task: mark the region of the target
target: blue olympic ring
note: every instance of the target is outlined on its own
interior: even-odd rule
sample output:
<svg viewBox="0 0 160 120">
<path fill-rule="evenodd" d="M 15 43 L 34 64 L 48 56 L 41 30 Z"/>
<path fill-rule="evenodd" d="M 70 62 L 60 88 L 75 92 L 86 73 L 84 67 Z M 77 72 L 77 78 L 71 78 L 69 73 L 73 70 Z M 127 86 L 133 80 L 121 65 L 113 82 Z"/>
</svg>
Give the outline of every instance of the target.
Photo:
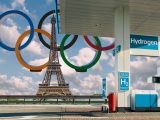
<svg viewBox="0 0 160 120">
<path fill-rule="evenodd" d="M 28 22 L 30 26 L 31 31 L 30 29 L 30 35 L 27 41 L 26 40 L 26 44 L 25 42 L 21 47 L 20 45 L 19 50 L 23 49 L 29 45 L 32 40 L 32 39 L 34 35 L 34 27 L 32 22 L 30 18 L 28 17 L 30 16 L 28 16 L 24 13 L 20 11 L 16 10 L 10 10 L 0 15 L 0 20 L 5 16 L 11 14 L 18 14 L 24 17 Z M 0 39 L 0 46 L 5 49 L 9 51 L 15 51 L 15 48 L 10 47 L 6 45 L 3 43 L 2 42 Z"/>
</svg>

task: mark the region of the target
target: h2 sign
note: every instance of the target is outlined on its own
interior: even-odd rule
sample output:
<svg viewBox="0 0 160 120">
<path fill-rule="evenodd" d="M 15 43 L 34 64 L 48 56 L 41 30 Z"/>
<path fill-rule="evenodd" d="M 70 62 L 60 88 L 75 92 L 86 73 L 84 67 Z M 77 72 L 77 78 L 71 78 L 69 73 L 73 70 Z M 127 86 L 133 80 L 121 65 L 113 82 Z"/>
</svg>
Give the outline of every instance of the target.
<svg viewBox="0 0 160 120">
<path fill-rule="evenodd" d="M 120 90 L 126 91 L 124 90 L 129 90 L 129 72 L 119 72 L 119 86 Z"/>
<path fill-rule="evenodd" d="M 149 36 L 139 35 L 135 35 L 131 34 L 130 37 L 130 48 L 143 49 L 154 50 L 158 50 L 159 46 L 158 48 L 158 37 L 156 36 Z"/>
</svg>

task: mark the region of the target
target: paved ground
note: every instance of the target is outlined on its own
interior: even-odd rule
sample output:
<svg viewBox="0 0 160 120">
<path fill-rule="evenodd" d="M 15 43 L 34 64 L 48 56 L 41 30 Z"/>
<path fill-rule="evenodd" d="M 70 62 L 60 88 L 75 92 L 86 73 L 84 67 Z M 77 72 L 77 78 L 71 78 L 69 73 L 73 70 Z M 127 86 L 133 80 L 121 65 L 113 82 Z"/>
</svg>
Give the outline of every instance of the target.
<svg viewBox="0 0 160 120">
<path fill-rule="evenodd" d="M 139 112 L 121 113 L 104 113 L 100 112 L 101 108 L 101 106 L 95 105 L 0 105 L 0 120 L 90 120 L 94 119 L 103 120 L 160 120 L 160 112 Z"/>
</svg>

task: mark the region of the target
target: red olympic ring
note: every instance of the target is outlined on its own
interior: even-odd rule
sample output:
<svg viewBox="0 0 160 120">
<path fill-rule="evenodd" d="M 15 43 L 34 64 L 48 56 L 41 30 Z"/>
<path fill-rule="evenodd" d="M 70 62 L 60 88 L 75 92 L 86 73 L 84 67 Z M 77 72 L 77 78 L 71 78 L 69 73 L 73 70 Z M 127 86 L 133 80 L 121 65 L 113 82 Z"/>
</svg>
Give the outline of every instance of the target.
<svg viewBox="0 0 160 120">
<path fill-rule="evenodd" d="M 84 39 L 90 47 L 95 48 L 93 49 L 104 51 L 112 49 L 115 47 L 115 43 L 114 41 L 111 45 L 104 47 L 94 45 L 88 38 L 87 36 L 84 36 Z M 96 39 L 97 39 L 97 37 L 93 37 Z"/>
</svg>

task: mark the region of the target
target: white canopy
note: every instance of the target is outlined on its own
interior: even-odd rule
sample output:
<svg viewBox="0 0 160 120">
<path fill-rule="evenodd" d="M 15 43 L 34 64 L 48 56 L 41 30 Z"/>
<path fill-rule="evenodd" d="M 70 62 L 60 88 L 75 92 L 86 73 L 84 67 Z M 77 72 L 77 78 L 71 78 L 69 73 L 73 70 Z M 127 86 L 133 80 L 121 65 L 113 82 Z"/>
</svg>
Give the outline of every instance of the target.
<svg viewBox="0 0 160 120">
<path fill-rule="evenodd" d="M 137 34 L 152 35 L 156 35 L 158 36 L 160 32 L 160 0 L 60 0 L 60 20 L 61 28 L 60 26 L 61 33 L 68 33 L 82 35 L 95 35 L 100 36 L 113 37 L 114 35 L 114 12 L 116 7 L 123 6 L 130 6 L 131 33 Z"/>
</svg>

